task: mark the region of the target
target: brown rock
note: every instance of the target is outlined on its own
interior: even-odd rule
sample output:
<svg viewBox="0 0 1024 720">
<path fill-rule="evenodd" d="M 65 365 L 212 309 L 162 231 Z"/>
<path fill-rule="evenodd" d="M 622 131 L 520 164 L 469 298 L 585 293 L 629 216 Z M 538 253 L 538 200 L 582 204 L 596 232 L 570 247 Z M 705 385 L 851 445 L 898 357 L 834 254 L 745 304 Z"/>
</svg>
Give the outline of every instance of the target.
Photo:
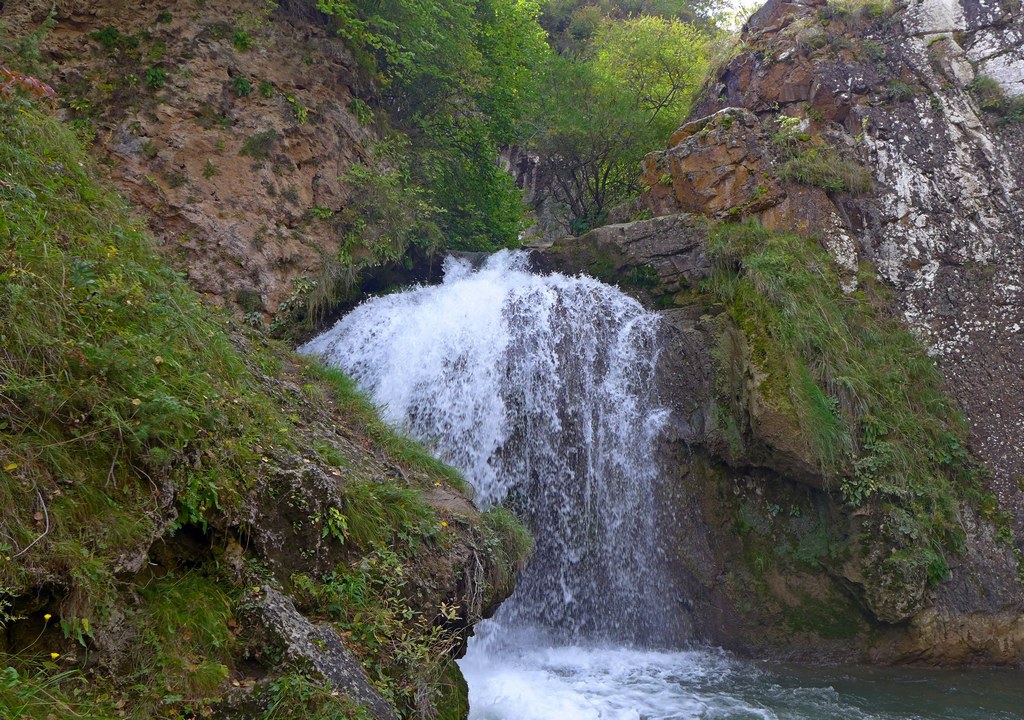
<svg viewBox="0 0 1024 720">
<path fill-rule="evenodd" d="M 785 196 L 767 161 L 765 134 L 756 116 L 747 110 L 727 107 L 712 115 L 686 124 L 671 137 L 668 150 L 651 153 L 644 159 L 644 181 L 650 188 L 643 200 L 656 215 L 684 212 L 699 213 L 714 217 L 723 217 L 760 212 L 779 203 Z"/>
</svg>

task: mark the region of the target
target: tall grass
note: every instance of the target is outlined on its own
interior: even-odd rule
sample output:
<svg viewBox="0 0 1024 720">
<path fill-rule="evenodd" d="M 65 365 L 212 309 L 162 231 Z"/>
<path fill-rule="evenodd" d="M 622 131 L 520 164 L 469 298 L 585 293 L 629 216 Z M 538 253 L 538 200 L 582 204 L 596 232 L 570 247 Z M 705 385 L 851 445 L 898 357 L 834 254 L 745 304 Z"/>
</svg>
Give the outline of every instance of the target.
<svg viewBox="0 0 1024 720">
<path fill-rule="evenodd" d="M 255 375 L 233 346 L 224 322 L 155 257 L 148 235 L 122 202 L 90 174 L 92 163 L 69 128 L 17 101 L 0 103 L 0 419 L 0 521 L 7 530 L 0 551 L 22 562 L 0 566 L 0 583 L 18 585 L 35 572 L 74 577 L 83 564 L 95 560 L 96 572 L 108 575 L 118 567 L 117 555 L 151 533 L 165 499 L 153 491 L 154 477 L 170 477 L 181 522 L 201 522 L 207 511 L 226 504 L 245 482 L 244 464 L 255 457 L 253 446 L 275 426 L 272 407 L 259 397 Z"/>
<path fill-rule="evenodd" d="M 748 341 L 751 359 L 766 376 L 761 393 L 780 411 L 790 413 L 810 443 L 822 473 L 853 507 L 873 503 L 885 511 L 881 531 L 911 562 L 926 562 L 933 582 L 945 575 L 943 553 L 962 550 L 963 536 L 958 509 L 963 498 L 978 495 L 977 467 L 966 452 L 966 425 L 954 402 L 944 392 L 942 377 L 920 341 L 886 312 L 884 293 L 866 271 L 860 279 L 860 291 L 845 295 L 831 259 L 814 241 L 789 234 L 772 233 L 755 224 L 718 226 L 711 234 L 708 251 L 715 270 L 703 288 L 725 304 Z"/>
</svg>

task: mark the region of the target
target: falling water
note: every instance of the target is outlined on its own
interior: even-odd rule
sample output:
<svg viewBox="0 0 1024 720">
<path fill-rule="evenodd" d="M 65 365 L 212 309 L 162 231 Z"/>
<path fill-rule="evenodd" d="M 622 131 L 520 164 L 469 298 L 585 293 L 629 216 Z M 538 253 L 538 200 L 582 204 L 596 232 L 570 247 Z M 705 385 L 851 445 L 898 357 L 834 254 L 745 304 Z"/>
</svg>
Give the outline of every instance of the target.
<svg viewBox="0 0 1024 720">
<path fill-rule="evenodd" d="M 754 667 L 715 650 L 679 650 L 679 595 L 663 565 L 664 528 L 658 528 L 659 473 L 653 449 L 668 412 L 658 406 L 654 382 L 658 351 L 658 317 L 615 289 L 588 278 L 530 274 L 524 254 L 500 252 L 475 271 L 467 260 L 447 259 L 443 285 L 419 288 L 366 302 L 302 349 L 346 370 L 382 407 L 386 420 L 430 445 L 440 458 L 462 470 L 476 490 L 478 505 L 506 504 L 514 509 L 535 534 L 536 549 L 514 592 L 492 619 L 481 624 L 460 664 L 470 686 L 471 718 L 482 720 L 673 720 L 687 718 L 738 718 L 904 720 L 923 718 L 1017 718 L 1018 697 L 1001 694 L 1002 678 L 972 677 L 979 690 L 964 692 L 953 683 L 887 673 L 881 682 L 856 670 L 808 673 L 795 669 Z"/>
<path fill-rule="evenodd" d="M 519 580 L 515 597 L 503 607 L 502 622 L 516 629 L 540 629 L 564 641 L 613 640 L 620 642 L 652 641 L 668 626 L 670 594 L 656 545 L 653 444 L 667 414 L 652 399 L 658 317 L 617 290 L 591 279 L 528 273 L 525 254 L 501 252 L 475 272 L 466 260 L 447 259 L 444 284 L 382 298 L 357 308 L 330 331 L 302 348 L 342 367 L 384 407 L 386 419 L 433 446 L 441 458 L 462 470 L 476 490 L 479 504 L 505 503 L 515 508 L 537 538 L 534 558 Z"/>
</svg>

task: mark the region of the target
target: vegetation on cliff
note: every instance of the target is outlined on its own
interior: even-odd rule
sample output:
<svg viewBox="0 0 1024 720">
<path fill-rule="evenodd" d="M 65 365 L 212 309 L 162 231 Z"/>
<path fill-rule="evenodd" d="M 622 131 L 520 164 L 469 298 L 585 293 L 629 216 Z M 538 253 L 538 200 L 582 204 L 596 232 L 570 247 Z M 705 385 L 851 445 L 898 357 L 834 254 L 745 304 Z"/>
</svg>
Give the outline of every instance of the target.
<svg viewBox="0 0 1024 720">
<path fill-rule="evenodd" d="M 347 379 L 251 334 L 206 304 L 156 256 L 142 223 L 97 178 L 93 163 L 73 131 L 21 99 L 0 100 L 0 528 L 0 666 L 0 716 L 195 716 L 223 702 L 232 685 L 253 687 L 253 677 L 271 673 L 251 691 L 266 717 L 306 717 L 340 702 L 300 665 L 277 658 L 242 618 L 254 585 L 274 585 L 320 597 L 335 587 L 329 618 L 344 629 L 368 613 L 378 618 L 371 636 L 361 632 L 351 638 L 379 692 L 409 714 L 441 700 L 449 649 L 479 608 L 433 603 L 439 588 L 424 594 L 418 564 L 436 568 L 467 551 L 488 569 L 476 604 L 503 593 L 528 547 L 514 521 L 501 513 L 484 517 L 432 503 L 431 494 L 461 487 L 461 480 L 417 445 L 389 431 Z M 282 546 L 259 552 L 241 549 L 270 530 L 246 519 L 276 514 Z M 291 477 L 320 477 L 322 498 L 293 487 L 279 498 Z"/>
<path fill-rule="evenodd" d="M 860 550 L 874 574 L 867 583 L 885 587 L 867 600 L 877 615 L 889 621 L 904 619 L 892 607 L 916 597 L 923 602 L 922 589 L 947 579 L 950 559 L 964 550 L 965 502 L 993 518 L 994 499 L 981 493 L 978 463 L 967 454 L 967 426 L 953 400 L 945 392 L 941 375 L 919 340 L 886 313 L 886 294 L 869 267 L 859 277 L 859 290 L 845 295 L 833 262 L 815 241 L 790 234 L 772 233 L 755 224 L 722 224 L 711 233 L 707 251 L 714 270 L 703 288 L 724 304 L 746 341 L 746 349 L 724 341 L 719 350 L 721 400 L 730 408 L 732 389 L 746 381 L 732 375 L 748 366 L 755 368 L 759 400 L 792 424 L 791 431 L 809 440 L 809 451 L 827 489 L 838 490 L 853 512 L 862 512 L 871 529 Z M 745 455 L 742 420 L 725 422 L 723 429 L 737 458 Z"/>
</svg>

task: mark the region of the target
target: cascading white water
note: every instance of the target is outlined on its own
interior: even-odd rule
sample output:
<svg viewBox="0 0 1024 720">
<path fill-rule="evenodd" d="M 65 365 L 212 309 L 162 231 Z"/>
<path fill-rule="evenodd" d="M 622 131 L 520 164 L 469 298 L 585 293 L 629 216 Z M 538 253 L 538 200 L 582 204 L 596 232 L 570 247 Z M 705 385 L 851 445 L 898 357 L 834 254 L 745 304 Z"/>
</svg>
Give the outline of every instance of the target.
<svg viewBox="0 0 1024 720">
<path fill-rule="evenodd" d="M 464 260 L 448 259 L 443 283 L 368 301 L 302 349 L 346 370 L 383 407 L 385 419 L 430 445 L 442 459 L 461 469 L 475 488 L 479 505 L 504 503 L 514 508 L 533 530 L 537 548 L 512 597 L 503 604 L 494 619 L 481 624 L 460 665 L 469 684 L 473 720 L 624 720 L 741 719 L 818 720 L 1021 719 L 1014 681 L 985 676 L 933 679 L 919 674 L 886 672 L 884 682 L 859 670 L 809 671 L 755 668 L 714 650 L 667 651 L 677 639 L 678 596 L 662 566 L 657 519 L 658 475 L 654 443 L 667 416 L 655 400 L 654 373 L 657 360 L 657 317 L 617 290 L 591 279 L 531 275 L 522 254 L 501 252 L 476 271 Z"/>
<path fill-rule="evenodd" d="M 653 445 L 666 415 L 652 399 L 658 317 L 615 289 L 589 278 L 529 274 L 525 253 L 500 252 L 474 272 L 467 260 L 447 259 L 444 284 L 381 298 L 360 306 L 328 332 L 301 348 L 343 368 L 383 406 L 386 419 L 433 446 L 441 458 L 464 471 L 483 506 L 504 502 L 515 508 L 535 534 L 534 558 L 519 580 L 514 597 L 502 607 L 502 623 L 517 630 L 538 629 L 564 640 L 652 641 L 666 625 L 669 597 L 656 544 Z"/>
</svg>

